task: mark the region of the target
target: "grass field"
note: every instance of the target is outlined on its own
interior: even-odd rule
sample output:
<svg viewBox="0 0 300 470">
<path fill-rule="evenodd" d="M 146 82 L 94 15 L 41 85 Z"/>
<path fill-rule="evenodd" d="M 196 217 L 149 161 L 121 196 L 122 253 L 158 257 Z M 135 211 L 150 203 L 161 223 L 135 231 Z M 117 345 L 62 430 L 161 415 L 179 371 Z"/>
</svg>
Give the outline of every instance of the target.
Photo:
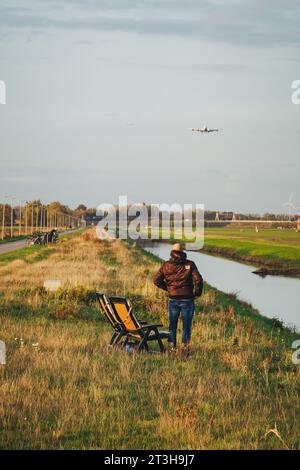
<svg viewBox="0 0 300 470">
<path fill-rule="evenodd" d="M 300 367 L 291 363 L 291 343 L 296 336 L 277 321 L 263 318 L 249 306 L 206 285 L 204 294 L 197 304 L 197 312 L 194 324 L 192 357 L 186 360 L 179 356 L 125 352 L 107 347 L 112 332 L 104 320 L 98 316 L 94 295 L 95 289 L 129 296 L 141 317 L 160 320 L 167 325 L 165 294 L 153 287 L 152 278 L 159 265 L 158 259 L 138 248 L 121 241 L 99 242 L 91 230 L 63 239 L 55 247 L 34 247 L 33 251 L 25 250 L 21 259 L 18 254 L 0 262 L 0 338 L 7 344 L 7 366 L 0 366 L 0 449 L 240 449 L 300 449 L 299 417 Z M 44 279 L 61 279 L 64 287 L 56 293 L 46 293 L 42 287 Z"/>
<path fill-rule="evenodd" d="M 214 228 L 205 228 L 205 240 L 204 251 L 225 256 L 250 263 L 259 266 L 263 266 L 287 269 L 292 268 L 300 270 L 300 234 L 294 230 L 263 229 L 256 233 L 254 228 L 250 229 Z"/>
</svg>

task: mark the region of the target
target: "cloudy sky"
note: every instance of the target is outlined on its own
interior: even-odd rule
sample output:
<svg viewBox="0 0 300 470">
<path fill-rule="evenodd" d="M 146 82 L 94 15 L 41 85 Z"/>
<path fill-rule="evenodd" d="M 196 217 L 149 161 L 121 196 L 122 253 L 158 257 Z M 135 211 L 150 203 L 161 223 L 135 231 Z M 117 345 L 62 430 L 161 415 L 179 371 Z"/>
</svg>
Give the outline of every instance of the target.
<svg viewBox="0 0 300 470">
<path fill-rule="evenodd" d="M 182 203 L 204 203 L 206 208 L 240 211 L 282 211 L 284 203 L 293 192 L 295 204 L 300 206 L 299 175 L 300 107 L 291 103 L 292 81 L 300 78 L 300 3 L 291 0 L 20 0 L 0 0 L 0 80 L 5 81 L 7 89 L 7 105 L 0 105 L 0 198 L 7 193 L 23 199 L 40 198 L 46 202 L 57 198 L 73 206 L 81 202 L 93 207 L 103 202 L 115 202 L 120 194 L 126 194 L 131 202 Z M 205 135 L 193 133 L 187 128 L 204 125 L 221 129 L 218 134 Z"/>
</svg>

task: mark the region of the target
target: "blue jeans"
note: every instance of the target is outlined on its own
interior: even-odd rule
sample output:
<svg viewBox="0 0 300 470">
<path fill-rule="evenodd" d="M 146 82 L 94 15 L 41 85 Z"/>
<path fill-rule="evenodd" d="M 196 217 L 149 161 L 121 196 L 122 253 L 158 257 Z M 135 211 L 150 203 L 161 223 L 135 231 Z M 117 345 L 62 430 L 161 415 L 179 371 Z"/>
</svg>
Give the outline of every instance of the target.
<svg viewBox="0 0 300 470">
<path fill-rule="evenodd" d="M 169 321 L 170 341 L 175 347 L 176 345 L 177 327 L 180 314 L 181 312 L 183 325 L 182 338 L 182 343 L 187 344 L 190 342 L 191 334 L 192 322 L 195 309 L 194 303 L 194 299 L 183 299 L 181 300 L 169 299 L 168 305 L 169 313 Z"/>
</svg>

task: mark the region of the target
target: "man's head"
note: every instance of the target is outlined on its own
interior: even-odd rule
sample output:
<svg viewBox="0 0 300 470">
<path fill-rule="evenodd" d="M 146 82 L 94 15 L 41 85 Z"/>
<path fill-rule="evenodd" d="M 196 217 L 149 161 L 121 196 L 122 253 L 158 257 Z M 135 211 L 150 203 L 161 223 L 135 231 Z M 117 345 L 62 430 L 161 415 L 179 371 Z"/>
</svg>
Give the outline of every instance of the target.
<svg viewBox="0 0 300 470">
<path fill-rule="evenodd" d="M 172 247 L 172 251 L 182 251 L 184 250 L 183 245 L 184 244 L 179 243 L 175 243 Z"/>
<path fill-rule="evenodd" d="M 186 260 L 186 253 L 182 250 L 184 250 L 184 248 L 183 244 L 179 243 L 175 243 L 172 247 L 172 250 L 170 254 L 171 258 L 170 259 L 173 263 L 180 264 L 184 263 Z"/>
</svg>

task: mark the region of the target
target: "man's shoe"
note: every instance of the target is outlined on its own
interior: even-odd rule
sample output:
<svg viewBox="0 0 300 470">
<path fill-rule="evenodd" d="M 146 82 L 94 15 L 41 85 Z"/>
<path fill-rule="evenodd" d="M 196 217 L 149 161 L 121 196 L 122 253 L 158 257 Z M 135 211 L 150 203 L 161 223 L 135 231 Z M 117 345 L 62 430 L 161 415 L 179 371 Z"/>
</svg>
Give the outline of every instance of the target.
<svg viewBox="0 0 300 470">
<path fill-rule="evenodd" d="M 191 355 L 191 350 L 190 345 L 183 345 L 181 348 L 180 354 L 181 352 L 181 357 L 184 359 L 188 359 Z"/>
<path fill-rule="evenodd" d="M 176 355 L 177 350 L 176 346 L 172 345 L 171 345 L 168 350 L 169 353 L 174 355 L 175 353 Z"/>
</svg>

